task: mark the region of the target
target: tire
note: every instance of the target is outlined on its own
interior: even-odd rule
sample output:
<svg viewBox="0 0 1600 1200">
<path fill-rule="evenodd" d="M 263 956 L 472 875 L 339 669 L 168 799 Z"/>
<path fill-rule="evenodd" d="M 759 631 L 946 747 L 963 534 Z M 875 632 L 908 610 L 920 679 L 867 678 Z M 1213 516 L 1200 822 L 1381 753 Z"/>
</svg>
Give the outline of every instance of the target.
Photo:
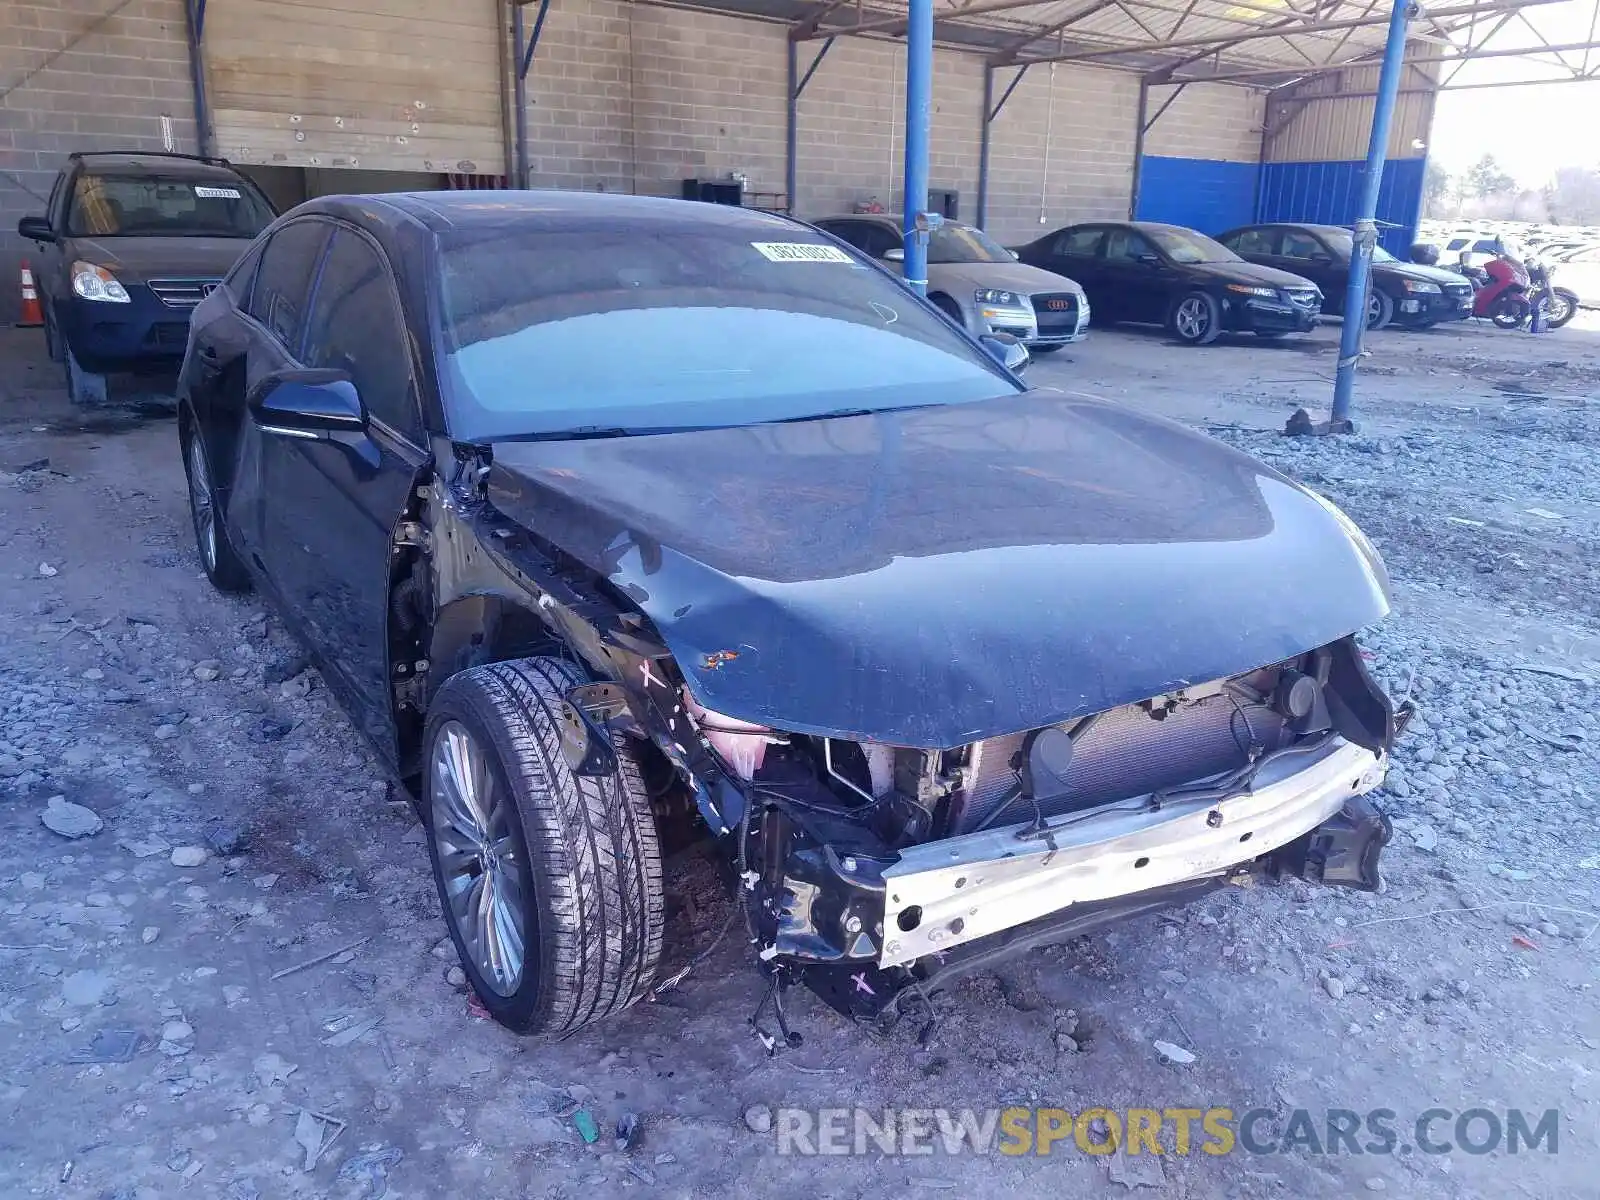
<svg viewBox="0 0 1600 1200">
<path fill-rule="evenodd" d="M 1172 306 L 1167 323 L 1169 333 L 1185 344 L 1195 346 L 1209 345 L 1216 341 L 1222 331 L 1222 314 L 1218 301 L 1206 292 L 1197 290 L 1180 297 Z"/>
<path fill-rule="evenodd" d="M 107 403 L 107 381 L 105 375 L 87 371 L 81 366 L 69 343 L 63 342 L 62 348 L 66 374 L 68 395 L 72 404 L 83 406 L 98 406 Z"/>
<path fill-rule="evenodd" d="M 1381 291 L 1374 288 L 1369 293 L 1367 309 L 1367 329 L 1375 331 L 1386 328 L 1393 321 L 1395 308 L 1393 299 Z"/>
<path fill-rule="evenodd" d="M 1495 301 L 1488 315 L 1496 327 L 1503 329 L 1516 329 L 1523 325 L 1528 319 L 1531 313 L 1531 307 L 1526 297 L 1520 294 L 1507 292 Z"/>
<path fill-rule="evenodd" d="M 219 591 L 230 594 L 244 593 L 251 589 L 251 577 L 245 565 L 232 548 L 221 520 L 213 478 L 203 441 L 185 419 L 180 441 L 188 486 L 192 523 L 201 564 L 209 581 Z"/>
<path fill-rule="evenodd" d="M 590 680 L 561 659 L 539 657 L 472 668 L 448 678 L 429 708 L 424 746 L 424 817 L 434 878 L 452 941 L 477 997 L 495 1020 L 517 1033 L 555 1038 L 621 1011 L 648 992 L 659 960 L 664 920 L 664 897 L 657 830 L 635 756 L 620 740 L 616 747 L 618 770 L 608 777 L 575 777 L 560 750 L 559 713 L 566 690 Z"/>
<path fill-rule="evenodd" d="M 1032 345 L 1026 346 L 1030 354 L 1036 356 L 1051 354 L 1063 349 L 1065 344 L 1057 343 L 1058 344 L 1038 345 Z"/>
<path fill-rule="evenodd" d="M 956 302 L 945 294 L 937 294 L 930 297 L 930 302 L 948 316 L 960 327 L 966 328 L 966 322 Z"/>
<path fill-rule="evenodd" d="M 1547 328 L 1552 329 L 1561 328 L 1572 320 L 1579 308 L 1579 296 L 1568 288 L 1553 288 L 1547 306 Z"/>
</svg>

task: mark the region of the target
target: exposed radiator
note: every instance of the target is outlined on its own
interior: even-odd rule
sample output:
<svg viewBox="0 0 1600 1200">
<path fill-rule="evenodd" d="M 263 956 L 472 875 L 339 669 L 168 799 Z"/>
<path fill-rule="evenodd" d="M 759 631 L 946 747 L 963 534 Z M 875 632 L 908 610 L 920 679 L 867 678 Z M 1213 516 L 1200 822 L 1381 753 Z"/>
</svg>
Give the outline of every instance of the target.
<svg viewBox="0 0 1600 1200">
<path fill-rule="evenodd" d="M 1202 779 L 1244 764 L 1252 741 L 1269 750 L 1286 742 L 1283 717 L 1266 706 L 1221 694 L 1181 705 L 1159 721 L 1138 704 L 1109 711 L 1075 741 L 1068 792 L 1041 805 L 1046 816 L 1052 816 Z M 966 832 L 980 824 L 1015 786 L 1024 733 L 991 739 L 978 745 L 976 777 L 952 833 Z M 995 823 L 1000 825 L 1018 823 L 1032 816 L 1032 805 L 1019 797 Z"/>
</svg>

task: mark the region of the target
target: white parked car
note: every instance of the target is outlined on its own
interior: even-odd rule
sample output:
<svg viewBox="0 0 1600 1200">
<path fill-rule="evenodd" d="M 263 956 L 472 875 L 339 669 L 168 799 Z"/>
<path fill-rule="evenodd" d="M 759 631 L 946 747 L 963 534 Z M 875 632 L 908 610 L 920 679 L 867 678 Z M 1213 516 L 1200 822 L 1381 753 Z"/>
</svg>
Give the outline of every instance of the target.
<svg viewBox="0 0 1600 1200">
<path fill-rule="evenodd" d="M 1051 352 L 1086 336 L 1091 316 L 1089 303 L 1080 285 L 1070 278 L 1018 262 L 1015 255 L 975 227 L 947 219 L 931 233 L 928 252 L 928 299 L 975 336 L 1002 332 L 1019 338 L 1033 354 Z M 899 223 L 894 217 L 872 214 L 855 214 L 817 220 L 814 225 L 900 273 L 905 252 Z"/>
</svg>

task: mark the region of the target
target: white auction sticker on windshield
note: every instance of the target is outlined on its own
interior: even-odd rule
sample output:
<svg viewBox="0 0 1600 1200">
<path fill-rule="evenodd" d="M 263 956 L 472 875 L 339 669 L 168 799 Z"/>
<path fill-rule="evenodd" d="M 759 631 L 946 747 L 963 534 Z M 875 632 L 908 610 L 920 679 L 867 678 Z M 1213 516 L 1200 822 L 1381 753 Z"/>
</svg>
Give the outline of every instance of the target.
<svg viewBox="0 0 1600 1200">
<path fill-rule="evenodd" d="M 203 198 L 241 199 L 241 192 L 234 188 L 197 185 L 194 189 L 196 196 Z"/>
<path fill-rule="evenodd" d="M 752 242 L 753 247 L 768 260 L 775 262 L 826 262 L 853 265 L 853 261 L 848 254 L 834 246 L 804 243 Z"/>
</svg>

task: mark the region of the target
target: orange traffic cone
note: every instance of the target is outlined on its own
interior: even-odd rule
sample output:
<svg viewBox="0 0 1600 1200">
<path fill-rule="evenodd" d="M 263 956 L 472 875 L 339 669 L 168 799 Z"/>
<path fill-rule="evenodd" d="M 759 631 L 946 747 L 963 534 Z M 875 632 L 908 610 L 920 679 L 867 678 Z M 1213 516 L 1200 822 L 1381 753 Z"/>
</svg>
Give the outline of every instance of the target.
<svg viewBox="0 0 1600 1200">
<path fill-rule="evenodd" d="M 35 327 L 44 325 L 43 313 L 38 294 L 34 277 L 28 262 L 23 260 L 20 270 L 21 305 L 21 317 L 18 323 L 19 327 Z"/>
</svg>

